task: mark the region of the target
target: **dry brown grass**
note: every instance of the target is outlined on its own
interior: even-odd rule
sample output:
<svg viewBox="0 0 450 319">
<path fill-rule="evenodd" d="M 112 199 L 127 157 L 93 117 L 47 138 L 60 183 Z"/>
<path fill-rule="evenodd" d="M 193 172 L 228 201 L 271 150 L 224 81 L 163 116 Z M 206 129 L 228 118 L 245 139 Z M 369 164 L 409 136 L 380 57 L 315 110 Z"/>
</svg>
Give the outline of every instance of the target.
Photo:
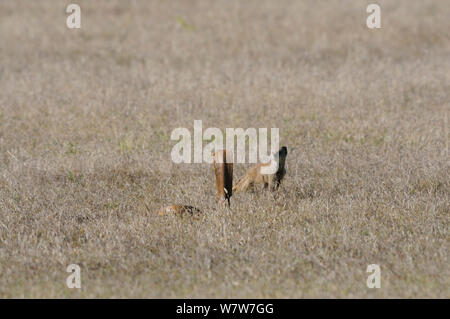
<svg viewBox="0 0 450 319">
<path fill-rule="evenodd" d="M 449 297 L 449 201 L 448 122 L 450 82 L 450 7 L 444 0 L 382 1 L 382 30 L 369 30 L 365 25 L 367 1 L 272 1 L 120 1 L 76 1 L 82 8 L 82 30 L 66 29 L 65 1 L 7 1 L 0 1 L 0 241 L 0 297 Z M 232 212 L 216 208 L 214 174 L 209 164 L 175 165 L 170 160 L 170 132 L 176 127 L 193 128 L 193 119 L 202 119 L 205 127 L 280 127 L 281 145 L 288 145 L 287 174 L 277 198 L 265 193 L 237 194 L 232 199 Z M 194 205 L 206 213 L 199 219 L 156 216 L 153 211 L 172 202 Z M 365 268 L 372 263 L 381 264 L 382 289 L 367 289 Z M 65 285 L 67 264 L 81 265 L 82 290 L 68 289 Z M 235 180 L 249 166 L 235 164 Z"/>
</svg>

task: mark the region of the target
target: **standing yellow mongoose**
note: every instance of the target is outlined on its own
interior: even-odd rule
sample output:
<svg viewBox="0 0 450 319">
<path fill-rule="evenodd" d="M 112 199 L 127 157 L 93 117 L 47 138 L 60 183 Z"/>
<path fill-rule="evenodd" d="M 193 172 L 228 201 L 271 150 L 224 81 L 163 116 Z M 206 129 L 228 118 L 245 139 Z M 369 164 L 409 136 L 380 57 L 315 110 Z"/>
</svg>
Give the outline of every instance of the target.
<svg viewBox="0 0 450 319">
<path fill-rule="evenodd" d="M 247 191 L 253 189 L 255 184 L 264 184 L 264 188 L 268 187 L 272 191 L 276 190 L 279 186 L 286 173 L 285 166 L 285 161 L 287 154 L 287 149 L 284 145 L 277 153 L 273 154 L 271 161 L 267 163 L 261 164 L 263 163 L 257 164 L 248 169 L 244 176 L 241 177 L 233 187 L 232 190 L 234 192 L 242 192 Z"/>
<path fill-rule="evenodd" d="M 218 199 L 220 203 L 227 201 L 229 208 L 230 206 L 230 199 L 232 195 L 233 168 L 232 157 L 232 151 L 222 150 L 213 153 L 214 166 L 214 170 L 216 179 L 216 184 Z"/>
</svg>

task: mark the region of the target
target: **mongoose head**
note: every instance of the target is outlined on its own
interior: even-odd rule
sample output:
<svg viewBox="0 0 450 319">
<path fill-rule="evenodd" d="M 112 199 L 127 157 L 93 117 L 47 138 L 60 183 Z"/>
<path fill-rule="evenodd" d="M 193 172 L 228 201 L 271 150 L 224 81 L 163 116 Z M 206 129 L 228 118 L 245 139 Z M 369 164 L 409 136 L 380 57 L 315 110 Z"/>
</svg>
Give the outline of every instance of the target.
<svg viewBox="0 0 450 319">
<path fill-rule="evenodd" d="M 287 147 L 283 146 L 283 148 L 282 146 L 278 152 L 274 154 L 274 159 L 279 163 L 284 164 L 285 159 L 287 155 Z"/>
<path fill-rule="evenodd" d="M 272 153 L 270 162 L 269 162 L 261 167 L 261 174 L 274 174 L 281 169 L 284 169 L 286 156 L 287 156 L 287 147 L 283 146 L 278 152 L 274 153 Z"/>
<path fill-rule="evenodd" d="M 288 147 L 284 146 L 283 147 L 282 146 L 278 152 L 280 158 L 288 156 L 287 155 L 287 148 Z"/>
</svg>

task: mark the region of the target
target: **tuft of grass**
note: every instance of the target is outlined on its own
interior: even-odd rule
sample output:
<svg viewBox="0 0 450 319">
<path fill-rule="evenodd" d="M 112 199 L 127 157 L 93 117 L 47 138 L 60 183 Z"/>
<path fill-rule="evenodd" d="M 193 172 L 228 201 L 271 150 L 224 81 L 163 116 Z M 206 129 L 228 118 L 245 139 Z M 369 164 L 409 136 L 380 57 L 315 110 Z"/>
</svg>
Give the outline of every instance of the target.
<svg viewBox="0 0 450 319">
<path fill-rule="evenodd" d="M 177 21 L 180 26 L 185 30 L 191 32 L 196 30 L 195 26 L 189 23 L 183 18 L 179 16 L 178 18 L 177 16 Z"/>
<path fill-rule="evenodd" d="M 68 142 L 67 145 L 67 149 L 66 154 L 72 155 L 76 155 L 78 153 L 78 149 L 77 148 L 72 142 Z"/>
</svg>

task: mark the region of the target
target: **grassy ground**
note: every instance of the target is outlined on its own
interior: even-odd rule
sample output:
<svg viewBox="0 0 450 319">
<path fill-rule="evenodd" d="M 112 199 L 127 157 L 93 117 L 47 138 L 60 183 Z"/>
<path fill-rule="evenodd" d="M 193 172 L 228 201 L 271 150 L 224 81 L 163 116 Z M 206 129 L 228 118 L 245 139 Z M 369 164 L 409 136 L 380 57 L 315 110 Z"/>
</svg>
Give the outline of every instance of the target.
<svg viewBox="0 0 450 319">
<path fill-rule="evenodd" d="M 0 297 L 365 297 L 450 297 L 449 242 L 449 163 L 448 159 L 450 88 L 450 6 L 441 0 L 379 1 L 382 9 L 382 29 L 371 30 L 366 27 L 366 6 L 373 1 L 257 1 L 77 1 L 82 10 L 82 29 L 66 29 L 65 1 L 6 1 L 0 1 L 0 246 Z M 232 212 L 216 208 L 213 168 L 207 164 L 175 165 L 170 159 L 172 129 L 179 127 L 193 128 L 194 119 L 203 119 L 203 127 L 280 127 L 280 144 L 288 146 L 287 175 L 277 197 L 267 193 L 237 194 L 232 199 Z M 172 203 L 192 204 L 205 212 L 200 219 L 155 216 L 154 210 Z M 67 265 L 80 264 L 82 290 L 66 288 Z M 381 265 L 381 289 L 367 289 L 367 264 Z M 249 165 L 235 165 L 235 178 L 239 177 Z"/>
</svg>

